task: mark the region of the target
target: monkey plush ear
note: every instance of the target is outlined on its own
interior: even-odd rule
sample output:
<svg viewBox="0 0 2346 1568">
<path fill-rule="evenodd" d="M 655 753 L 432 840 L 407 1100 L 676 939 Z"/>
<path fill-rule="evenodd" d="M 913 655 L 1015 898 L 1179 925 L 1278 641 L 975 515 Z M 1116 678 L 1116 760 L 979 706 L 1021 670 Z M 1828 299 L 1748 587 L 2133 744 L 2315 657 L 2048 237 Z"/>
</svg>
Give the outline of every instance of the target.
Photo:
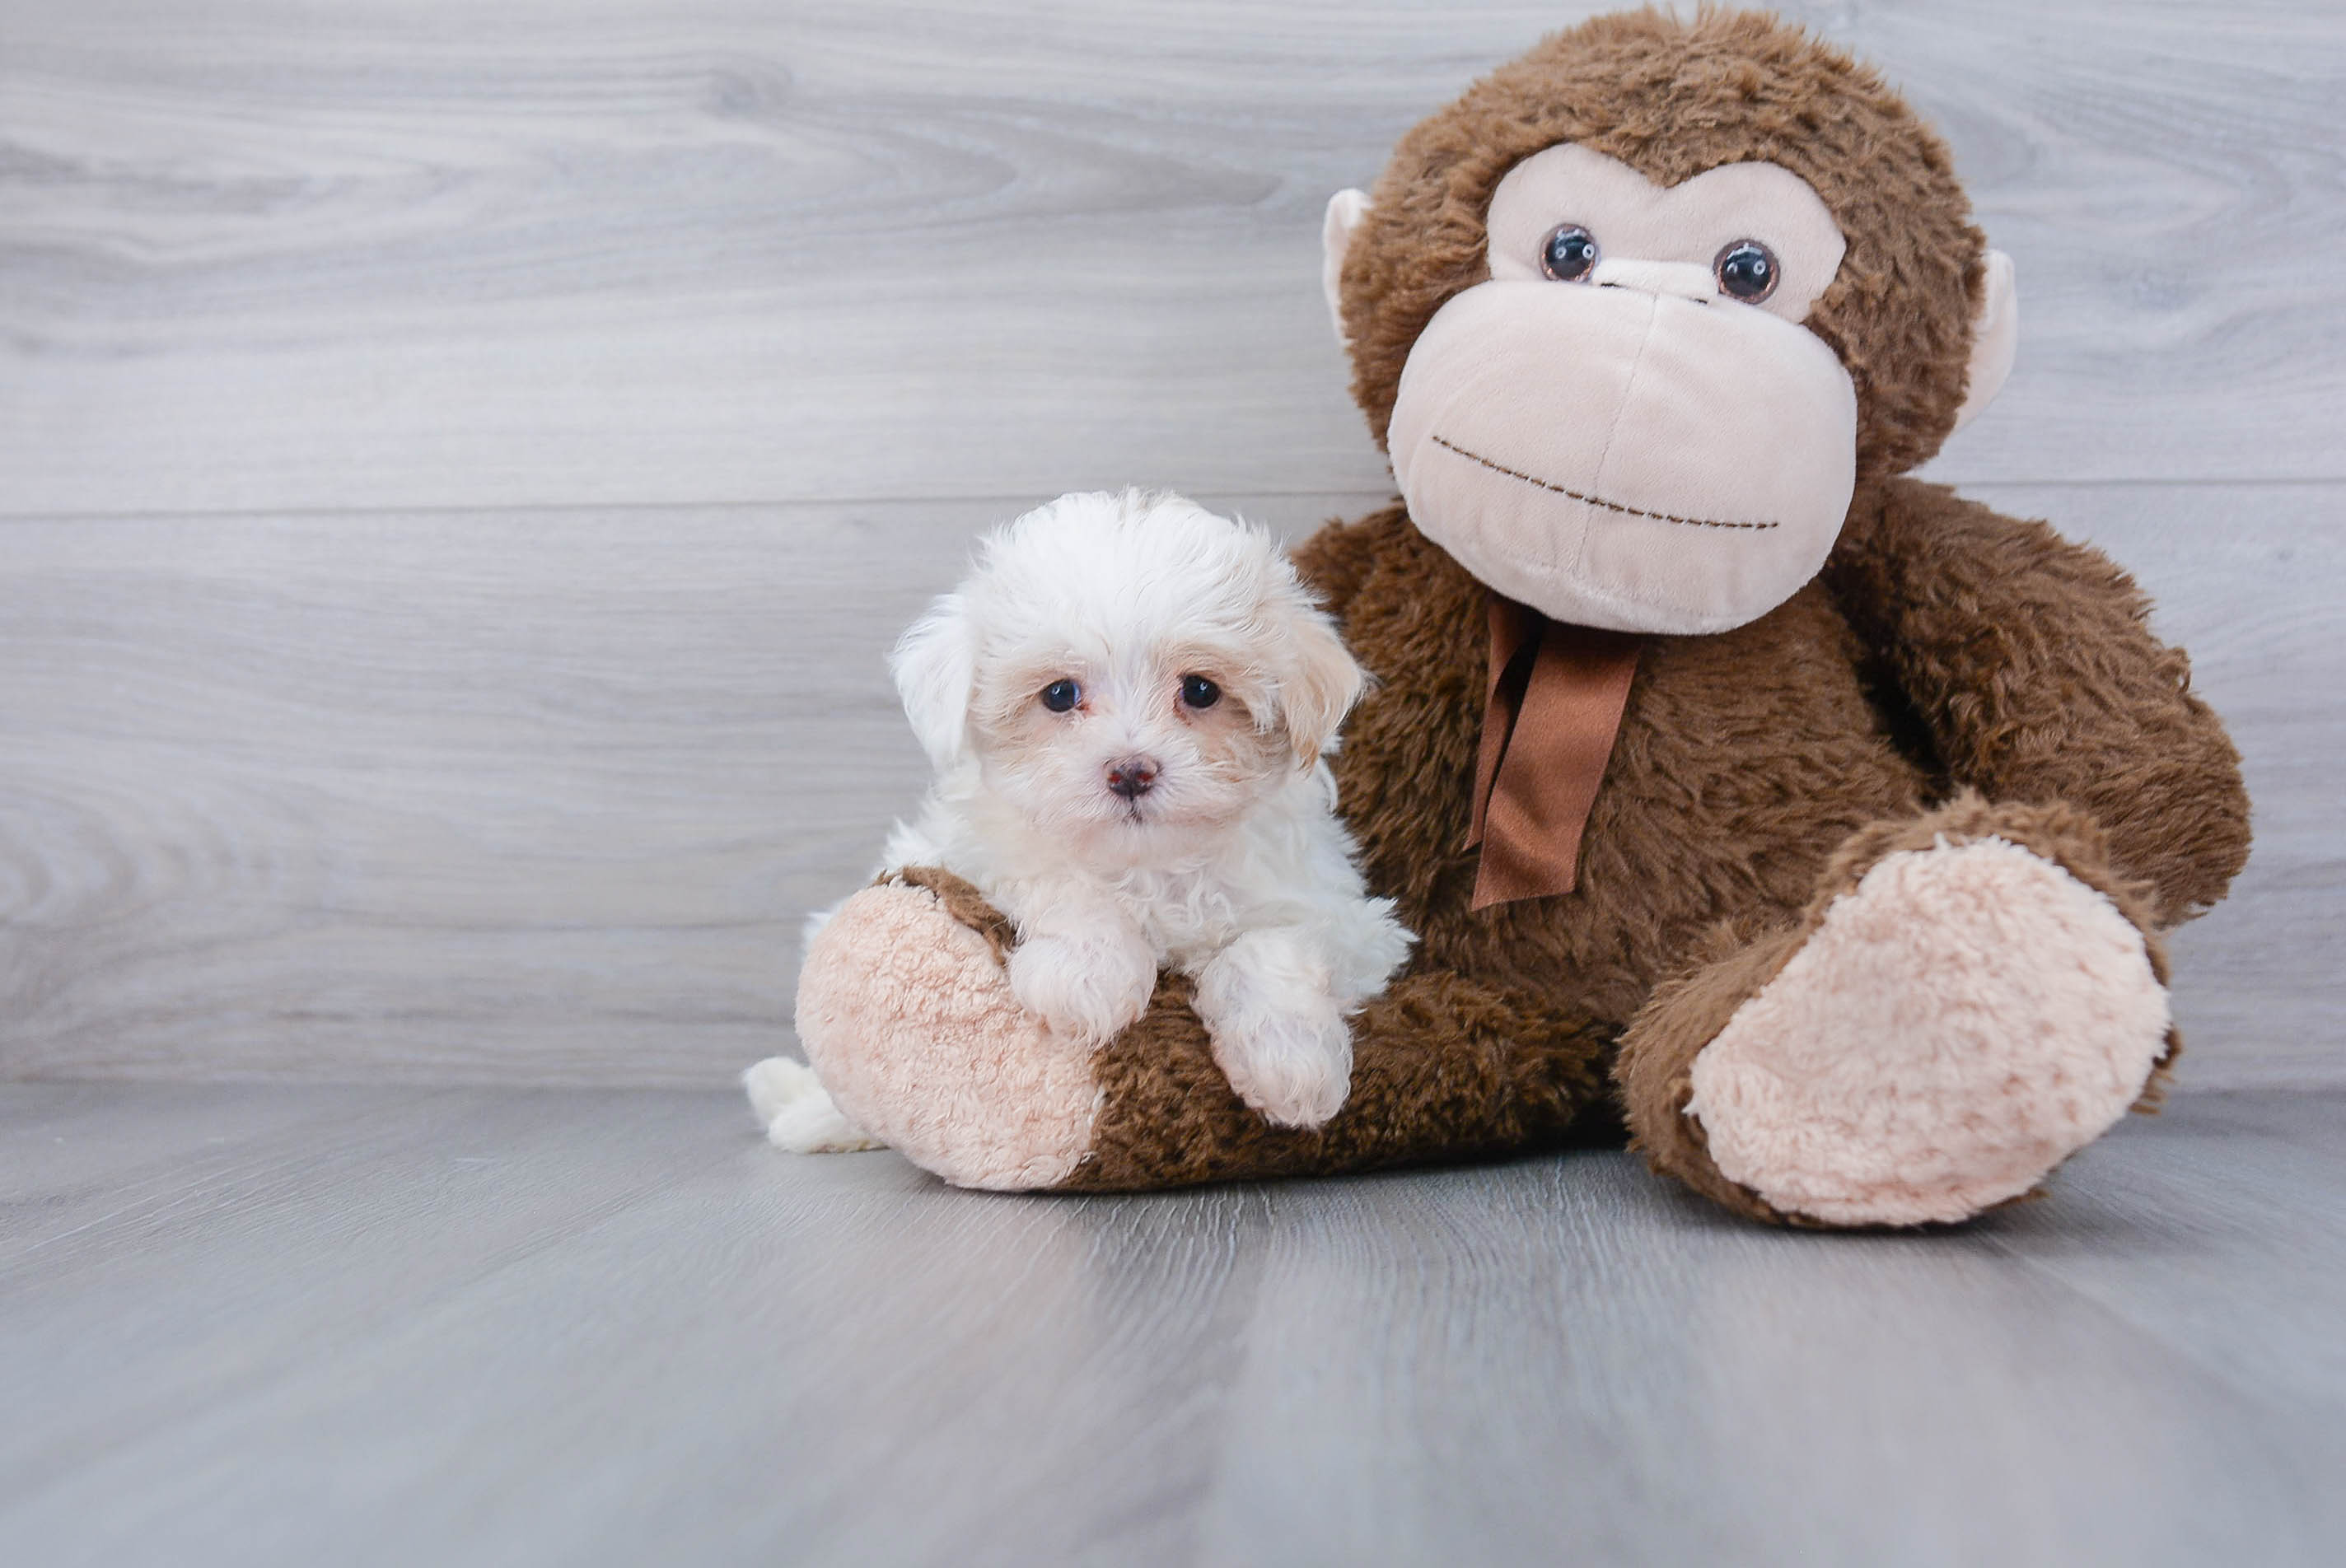
<svg viewBox="0 0 2346 1568">
<path fill-rule="evenodd" d="M 1342 321 L 1341 283 L 1343 262 L 1352 235 L 1370 205 L 1368 194 L 1355 188 L 1337 192 L 1328 203 L 1323 222 L 1323 290 L 1340 346 L 1350 346 Z"/>
<path fill-rule="evenodd" d="M 891 671 L 913 729 L 935 767 L 942 772 L 968 755 L 968 721 L 974 684 L 975 636 L 965 606 L 958 595 L 945 595 L 936 600 L 926 614 L 904 633 L 890 657 Z"/>
<path fill-rule="evenodd" d="M 2017 311 L 2015 269 L 2007 254 L 1992 249 L 1986 253 L 1984 298 L 1974 325 L 1974 335 L 1968 370 L 1964 399 L 1956 414 L 1955 428 L 1960 430 L 1980 412 L 1997 393 L 2013 366 L 2016 351 Z"/>
</svg>

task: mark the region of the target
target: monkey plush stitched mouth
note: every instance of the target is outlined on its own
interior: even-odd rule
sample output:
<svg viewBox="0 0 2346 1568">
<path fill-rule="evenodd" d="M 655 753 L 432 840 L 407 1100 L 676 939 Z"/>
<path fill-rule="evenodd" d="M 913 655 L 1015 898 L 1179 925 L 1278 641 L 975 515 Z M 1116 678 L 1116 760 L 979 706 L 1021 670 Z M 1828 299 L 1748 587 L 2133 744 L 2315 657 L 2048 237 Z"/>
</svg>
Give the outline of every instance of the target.
<svg viewBox="0 0 2346 1568">
<path fill-rule="evenodd" d="M 1828 206 L 1802 178 L 1771 162 L 1734 162 L 1665 188 L 1615 158 L 1569 142 L 1528 157 L 1499 181 L 1488 212 L 1487 278 L 1444 302 L 1407 352 L 1387 434 L 1395 475 L 1417 527 L 1496 590 L 1559 621 L 1620 631 L 1692 635 L 1729 630 L 1770 611 L 1816 575 L 1841 531 L 1856 480 L 1857 390 L 1838 356 L 1801 323 L 1838 271 L 1847 243 Z M 2009 361 L 2010 266 L 1992 263 L 1969 388 L 1972 410 L 1991 397 Z M 1330 281 L 1368 200 L 1352 190 L 1329 204 Z"/>
</svg>

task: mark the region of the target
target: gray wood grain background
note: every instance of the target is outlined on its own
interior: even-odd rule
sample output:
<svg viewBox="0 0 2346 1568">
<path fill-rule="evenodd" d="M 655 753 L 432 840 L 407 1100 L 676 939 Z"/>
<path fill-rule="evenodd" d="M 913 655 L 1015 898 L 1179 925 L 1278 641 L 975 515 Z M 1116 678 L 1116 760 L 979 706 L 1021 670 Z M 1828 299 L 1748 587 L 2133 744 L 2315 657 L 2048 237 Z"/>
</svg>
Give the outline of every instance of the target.
<svg viewBox="0 0 2346 1568">
<path fill-rule="evenodd" d="M 635 0 L 0 0 L 0 1074 L 707 1084 L 784 1044 L 799 915 L 852 884 L 921 781 L 879 655 L 982 526 L 1067 487 L 1162 483 L 1297 532 L 1388 494 L 1318 300 L 1317 216 L 1330 190 L 1370 180 L 1400 129 L 1583 5 L 786 4 Z M 2020 265 L 2024 344 L 2004 396 L 1930 472 L 2103 545 L 2144 578 L 2249 756 L 2259 843 L 2232 901 L 2179 938 L 2179 1002 L 2198 1084 L 2346 1081 L 2346 841 L 2335 807 L 2346 756 L 2346 21 L 2328 0 L 2230 5 L 1941 0 L 1786 8 L 1876 60 L 1947 133 L 1989 233 Z"/>
</svg>

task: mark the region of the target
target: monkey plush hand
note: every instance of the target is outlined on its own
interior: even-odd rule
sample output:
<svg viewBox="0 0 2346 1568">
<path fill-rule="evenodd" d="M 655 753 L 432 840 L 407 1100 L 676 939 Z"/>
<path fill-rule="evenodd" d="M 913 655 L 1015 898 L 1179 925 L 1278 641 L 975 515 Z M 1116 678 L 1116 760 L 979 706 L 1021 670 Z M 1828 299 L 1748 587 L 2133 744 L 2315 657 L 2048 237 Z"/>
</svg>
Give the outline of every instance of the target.
<svg viewBox="0 0 2346 1568">
<path fill-rule="evenodd" d="M 811 951 L 798 1004 L 801 1043 L 847 1114 L 948 1181 L 996 1187 L 1127 1188 L 1522 1152 L 1628 1132 L 1655 1168 L 1755 1218 L 1837 1226 L 1954 1221 L 2025 1192 L 2157 1087 L 2174 1054 L 2160 932 L 2219 899 L 2248 852 L 2238 758 L 2127 578 L 2097 553 L 1902 476 L 1989 399 L 2012 361 L 2014 274 L 1973 226 L 1944 147 L 1871 71 L 1800 32 L 1756 15 L 1708 14 L 1688 24 L 1649 13 L 1603 17 L 1551 38 L 1408 133 L 1374 190 L 1331 203 L 1326 282 L 1370 427 L 1391 457 L 1402 503 L 1312 538 L 1298 557 L 1374 679 L 1336 759 L 1341 805 L 1372 884 L 1422 936 L 1413 966 L 1355 1020 L 1352 1096 L 1318 1131 L 1272 1128 L 1231 1094 L 1177 978 L 1164 978 L 1146 1016 L 1096 1054 L 1055 1044 L 1011 999 L 1001 965 L 1016 935 L 965 886 L 919 868 L 852 899 Z"/>
</svg>

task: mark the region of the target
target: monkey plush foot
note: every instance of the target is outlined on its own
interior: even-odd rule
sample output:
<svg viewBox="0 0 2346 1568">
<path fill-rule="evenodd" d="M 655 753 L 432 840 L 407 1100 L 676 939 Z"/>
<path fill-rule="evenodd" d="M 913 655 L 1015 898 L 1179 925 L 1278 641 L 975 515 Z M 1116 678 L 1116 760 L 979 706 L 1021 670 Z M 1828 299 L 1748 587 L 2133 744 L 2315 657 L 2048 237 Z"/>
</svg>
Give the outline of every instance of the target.
<svg viewBox="0 0 2346 1568">
<path fill-rule="evenodd" d="M 1046 1187 L 1063 1182 L 1089 1148 L 1097 1097 L 1089 1050 L 1052 1034 L 1012 995 L 1001 961 L 1008 942 L 1007 927 L 963 884 L 943 878 L 933 887 L 916 871 L 854 894 L 810 944 L 800 983 L 796 1021 L 800 1040 L 822 1086 L 853 1125 L 954 1185 L 1011 1191 Z"/>
<path fill-rule="evenodd" d="M 2162 962 L 2134 893 L 2109 873 L 2092 825 L 2061 808 L 1991 807 L 1968 799 L 1919 821 L 1870 831 L 1837 864 L 1839 887 L 1792 932 L 1744 950 L 1657 995 L 1623 1044 L 1632 1125 L 1654 1162 L 1738 1207 L 1799 1223 L 1898 1226 L 1961 1220 L 2026 1191 L 2135 1105 L 2173 1048 Z"/>
</svg>

